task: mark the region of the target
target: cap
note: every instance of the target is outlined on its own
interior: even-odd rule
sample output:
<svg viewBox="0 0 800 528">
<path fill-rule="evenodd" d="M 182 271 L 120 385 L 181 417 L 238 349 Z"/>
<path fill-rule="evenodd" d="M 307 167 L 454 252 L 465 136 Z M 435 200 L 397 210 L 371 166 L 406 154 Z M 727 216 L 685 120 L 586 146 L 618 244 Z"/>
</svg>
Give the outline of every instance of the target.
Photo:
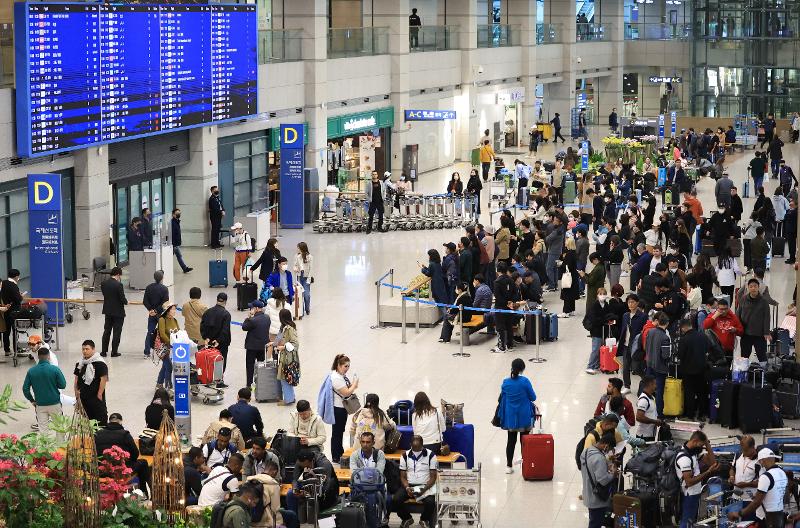
<svg viewBox="0 0 800 528">
<path fill-rule="evenodd" d="M 387 178 L 391 176 L 391 172 L 390 171 L 386 171 L 385 173 L 384 171 L 384 177 Z"/>
<path fill-rule="evenodd" d="M 42 337 L 37 334 L 33 334 L 35 335 L 30 335 L 28 338 L 28 343 L 31 344 L 39 344 L 43 342 Z"/>
<path fill-rule="evenodd" d="M 243 227 L 241 223 L 239 222 L 237 222 L 232 225 L 232 229 L 234 230 L 238 229 L 242 229 Z"/>
<path fill-rule="evenodd" d="M 456 247 L 455 243 L 451 242 L 449 242 L 442 245 L 452 251 L 456 251 Z"/>
<path fill-rule="evenodd" d="M 775 454 L 771 449 L 767 448 L 763 448 L 758 451 L 757 460 L 761 461 L 762 460 L 768 458 L 780 459 L 781 457 Z"/>
<path fill-rule="evenodd" d="M 262 308 L 265 306 L 263 302 L 260 300 L 257 300 L 250 302 L 248 306 L 251 308 Z"/>
</svg>

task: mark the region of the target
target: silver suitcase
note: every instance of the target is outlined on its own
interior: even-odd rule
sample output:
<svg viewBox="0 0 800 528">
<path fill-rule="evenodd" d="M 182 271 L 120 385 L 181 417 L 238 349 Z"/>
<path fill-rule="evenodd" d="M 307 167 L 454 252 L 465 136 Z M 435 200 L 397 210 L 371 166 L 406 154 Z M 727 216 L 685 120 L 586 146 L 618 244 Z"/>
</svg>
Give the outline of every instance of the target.
<svg viewBox="0 0 800 528">
<path fill-rule="evenodd" d="M 255 365 L 255 398 L 257 402 L 279 401 L 282 397 L 281 385 L 277 377 L 277 363 L 273 361 L 267 361 L 265 362 L 257 362 Z"/>
</svg>

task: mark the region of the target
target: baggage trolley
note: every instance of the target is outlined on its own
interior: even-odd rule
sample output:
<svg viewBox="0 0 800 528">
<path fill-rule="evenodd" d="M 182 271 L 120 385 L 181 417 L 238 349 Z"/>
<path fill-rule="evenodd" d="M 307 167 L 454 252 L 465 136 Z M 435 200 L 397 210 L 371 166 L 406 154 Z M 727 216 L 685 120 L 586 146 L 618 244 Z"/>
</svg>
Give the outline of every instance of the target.
<svg viewBox="0 0 800 528">
<path fill-rule="evenodd" d="M 701 422 L 697 422 L 676 420 L 670 424 L 670 431 L 673 441 L 677 443 L 685 443 L 695 431 L 704 429 L 705 423 Z"/>
<path fill-rule="evenodd" d="M 89 278 L 83 275 L 81 279 L 73 281 L 66 281 L 66 298 L 72 301 L 84 301 L 84 294 Z M 64 310 L 65 312 L 65 319 L 67 323 L 72 323 L 74 319 L 71 311 L 80 309 L 84 320 L 89 320 L 91 313 L 87 310 L 85 302 L 70 302 L 65 304 Z"/>
<path fill-rule="evenodd" d="M 28 348 L 28 339 L 33 335 L 42 334 L 43 341 L 50 342 L 49 335 L 46 326 L 46 312 L 38 319 L 20 318 L 14 319 L 12 329 L 11 344 L 12 352 L 11 359 L 14 367 L 18 366 L 20 358 L 26 357 L 33 362 L 35 358 Z"/>
<path fill-rule="evenodd" d="M 460 455 L 458 460 L 450 469 L 440 469 L 437 485 L 437 526 L 445 526 L 448 521 L 453 526 L 467 522 L 472 526 L 481 527 L 481 464 L 477 463 L 472 469 L 466 468 L 466 459 L 465 455 Z"/>
<path fill-rule="evenodd" d="M 217 385 L 223 381 L 223 366 L 221 361 L 219 367 L 215 366 L 211 383 L 204 384 L 200 382 L 197 364 L 196 355 L 198 351 L 206 348 L 205 346 L 199 347 L 192 345 L 190 354 L 195 357 L 195 361 L 190 364 L 190 392 L 193 397 L 201 399 L 203 403 L 207 405 L 216 404 L 222 402 L 224 398 L 224 390 Z"/>
</svg>

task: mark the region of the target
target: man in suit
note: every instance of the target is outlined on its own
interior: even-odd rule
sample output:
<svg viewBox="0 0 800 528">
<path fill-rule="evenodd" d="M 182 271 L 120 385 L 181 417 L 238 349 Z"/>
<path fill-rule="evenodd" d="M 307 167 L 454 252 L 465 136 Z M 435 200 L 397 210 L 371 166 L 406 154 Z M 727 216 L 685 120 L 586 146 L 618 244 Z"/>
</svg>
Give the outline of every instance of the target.
<svg viewBox="0 0 800 528">
<path fill-rule="evenodd" d="M 111 271 L 111 277 L 102 282 L 101 286 L 101 290 L 103 297 L 103 308 L 102 312 L 105 316 L 104 331 L 102 338 L 102 343 L 101 356 L 106 357 L 110 338 L 113 330 L 113 336 L 111 357 L 118 357 L 121 355 L 118 351 L 119 344 L 125 316 L 125 306 L 128 302 L 125 296 L 123 284 L 121 282 L 122 271 L 120 267 L 114 267 Z"/>
<path fill-rule="evenodd" d="M 20 273 L 18 269 L 11 269 L 8 273 L 8 278 L 0 283 L 0 303 L 3 307 L 7 308 L 4 313 L 6 324 L 6 329 L 3 333 L 3 344 L 6 357 L 11 355 L 10 345 L 15 314 L 21 310 L 22 296 L 18 284 Z"/>
<path fill-rule="evenodd" d="M 205 311 L 202 316 L 200 326 L 200 330 L 201 336 L 207 345 L 217 348 L 224 359 L 223 366 L 223 374 L 226 367 L 228 350 L 231 342 L 231 334 L 230 330 L 231 316 L 226 307 L 228 297 L 224 291 L 217 294 L 217 300 L 216 305 Z M 229 387 L 221 380 L 217 386 L 221 388 Z"/>
<path fill-rule="evenodd" d="M 222 205 L 219 190 L 217 186 L 212 186 L 210 190 L 211 194 L 208 201 L 209 217 L 211 225 L 211 233 L 209 247 L 216 249 L 222 247 L 219 239 L 222 219 L 225 214 L 224 208 Z"/>
<path fill-rule="evenodd" d="M 188 273 L 193 269 L 185 264 L 181 250 L 182 241 L 181 226 L 181 210 L 176 208 L 172 211 L 171 226 L 171 240 L 173 248 L 173 253 L 177 260 L 179 265 L 184 273 Z"/>
<path fill-rule="evenodd" d="M 149 208 L 143 208 L 141 214 L 141 221 L 140 230 L 143 242 L 144 248 L 153 247 L 153 241 L 152 214 Z"/>
<path fill-rule="evenodd" d="M 246 357 L 246 387 L 250 387 L 253 382 L 256 362 L 263 362 L 265 359 L 265 352 L 266 346 L 270 341 L 269 337 L 270 319 L 264 311 L 265 306 L 263 302 L 257 299 L 249 304 L 250 309 L 250 314 L 243 322 L 241 327 L 246 333 L 245 341 Z"/>
</svg>

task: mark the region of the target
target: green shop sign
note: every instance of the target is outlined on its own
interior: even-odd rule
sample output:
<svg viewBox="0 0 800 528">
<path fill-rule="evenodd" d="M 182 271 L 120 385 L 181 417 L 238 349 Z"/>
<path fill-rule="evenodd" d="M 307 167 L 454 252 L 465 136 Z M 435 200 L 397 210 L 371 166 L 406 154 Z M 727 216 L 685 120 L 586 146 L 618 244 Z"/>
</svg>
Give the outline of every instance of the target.
<svg viewBox="0 0 800 528">
<path fill-rule="evenodd" d="M 328 118 L 327 127 L 327 135 L 329 139 L 338 138 L 359 133 L 365 131 L 380 128 L 391 128 L 394 124 L 394 107 L 389 107 L 376 110 Z"/>
</svg>

